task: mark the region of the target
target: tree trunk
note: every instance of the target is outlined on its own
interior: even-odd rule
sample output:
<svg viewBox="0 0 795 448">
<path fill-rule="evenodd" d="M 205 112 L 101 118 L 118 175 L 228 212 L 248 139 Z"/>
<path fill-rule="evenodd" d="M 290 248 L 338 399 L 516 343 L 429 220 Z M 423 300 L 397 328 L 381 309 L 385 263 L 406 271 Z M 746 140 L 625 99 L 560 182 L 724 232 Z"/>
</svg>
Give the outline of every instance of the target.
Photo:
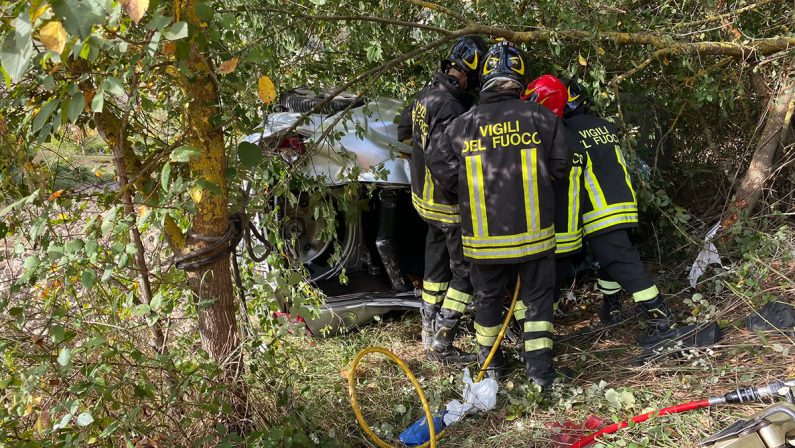
<svg viewBox="0 0 795 448">
<path fill-rule="evenodd" d="M 204 184 L 203 188 L 196 183 L 191 192 L 197 210 L 186 243 L 186 252 L 199 250 L 207 246 L 209 240 L 217 239 L 225 234 L 230 223 L 228 209 L 228 187 L 226 179 L 227 164 L 223 131 L 221 124 L 220 96 L 211 61 L 202 52 L 193 35 L 188 62 L 190 77 L 181 77 L 181 86 L 189 102 L 187 106 L 188 143 L 199 151 L 199 156 L 189 162 L 191 178 Z M 196 299 L 202 348 L 224 369 L 223 381 L 228 384 L 232 395 L 227 397 L 235 411 L 234 420 L 225 422 L 230 430 L 240 432 L 249 427 L 246 389 L 241 380 L 243 362 L 240 337 L 236 320 L 236 308 L 231 276 L 229 255 L 225 254 L 198 270 L 188 272 L 189 285 Z M 194 0 L 183 0 L 180 6 L 188 22 L 197 30 L 201 29 L 201 22 L 195 15 Z"/>
<path fill-rule="evenodd" d="M 742 213 L 749 213 L 755 208 L 762 194 L 763 188 L 772 171 L 772 165 L 775 155 L 779 148 L 784 147 L 790 135 L 790 126 L 795 106 L 795 78 L 791 73 L 785 72 L 781 75 L 778 89 L 768 102 L 767 110 L 760 120 L 760 124 L 765 123 L 748 169 L 743 178 L 728 211 L 721 221 L 721 228 L 724 230 L 736 223 Z"/>
</svg>

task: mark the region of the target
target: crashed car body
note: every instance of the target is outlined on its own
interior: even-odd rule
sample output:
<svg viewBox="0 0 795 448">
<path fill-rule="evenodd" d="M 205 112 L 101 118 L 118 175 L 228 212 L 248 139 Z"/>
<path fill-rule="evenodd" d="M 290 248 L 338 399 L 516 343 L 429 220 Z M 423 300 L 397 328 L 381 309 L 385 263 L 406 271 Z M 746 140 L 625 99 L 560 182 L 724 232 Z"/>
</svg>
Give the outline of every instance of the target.
<svg viewBox="0 0 795 448">
<path fill-rule="evenodd" d="M 313 148 L 298 167 L 308 176 L 317 177 L 330 186 L 341 186 L 350 182 L 350 174 L 355 172 L 361 197 L 368 198 L 368 206 L 352 219 L 339 213 L 336 236 L 342 253 L 332 257 L 334 240 L 323 236 L 310 204 L 300 193 L 298 206 L 285 210 L 282 225 L 287 240 L 295 241 L 293 255 L 303 263 L 313 282 L 327 295 L 318 316 L 302 316 L 313 334 L 330 334 L 370 321 L 376 316 L 394 310 L 419 309 L 420 299 L 415 283 L 422 279 L 424 241 L 427 228 L 411 206 L 409 164 L 411 147 L 397 140 L 397 122 L 404 107 L 401 101 L 390 98 L 378 98 L 366 103 L 351 104 L 343 99 L 336 103 L 336 109 L 353 106 L 348 112 L 313 113 L 304 118 L 302 113 L 316 102 L 295 106 L 290 102 L 292 90 L 279 101 L 287 111 L 270 113 L 258 129 L 244 140 L 265 147 L 280 147 L 293 150 L 293 159 L 301 158 L 304 146 Z M 343 271 L 348 280 L 347 284 L 340 284 L 339 276 Z M 304 90 L 298 94 L 311 99 L 316 98 Z M 331 141 L 323 137 L 332 132 L 337 137 Z M 338 121 L 340 113 L 349 114 Z M 288 304 L 280 303 L 286 312 Z M 294 127 L 289 136 L 284 133 Z"/>
</svg>

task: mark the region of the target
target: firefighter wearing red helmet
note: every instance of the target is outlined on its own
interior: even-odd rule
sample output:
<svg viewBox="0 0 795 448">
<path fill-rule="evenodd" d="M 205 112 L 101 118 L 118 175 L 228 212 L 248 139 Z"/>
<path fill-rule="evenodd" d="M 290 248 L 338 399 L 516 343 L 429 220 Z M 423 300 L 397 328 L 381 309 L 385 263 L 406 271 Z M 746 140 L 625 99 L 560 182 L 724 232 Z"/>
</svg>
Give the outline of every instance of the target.
<svg viewBox="0 0 795 448">
<path fill-rule="evenodd" d="M 583 240 L 580 191 L 584 157 L 582 151 L 570 144 L 571 168 L 567 176 L 557 179 L 552 183 L 555 194 L 555 228 L 556 248 L 555 252 L 557 284 L 554 289 L 555 306 L 557 306 L 563 280 L 569 276 L 568 272 L 572 270 L 574 264 L 572 260 L 581 252 Z M 521 94 L 521 100 L 532 101 L 543 105 L 559 117 L 563 118 L 568 98 L 565 84 L 555 76 L 545 74 L 532 81 Z M 521 306 L 517 311 L 520 318 L 524 311 Z"/>
<path fill-rule="evenodd" d="M 518 95 L 525 85 L 528 66 L 525 54 L 511 42 L 502 41 L 489 48 L 481 73 L 481 92 L 477 106 L 451 122 L 444 133 L 439 150 L 430 157 L 429 170 L 448 192 L 459 194 L 464 257 L 471 263 L 476 309 L 475 321 L 476 337 L 480 347 L 478 356 L 481 366 L 494 344 L 502 322 L 504 291 L 506 285 L 518 275 L 521 282 L 520 296 L 526 308 L 523 324 L 524 355 L 528 378 L 544 388 L 555 379 L 552 356 L 554 260 L 555 241 L 553 217 L 554 213 L 553 178 L 567 175 L 569 158 L 562 121 L 543 107 L 533 103 L 521 101 Z M 491 377 L 501 377 L 506 365 L 504 355 L 498 350 L 486 373 Z"/>
<path fill-rule="evenodd" d="M 649 324 L 649 339 L 656 339 L 670 331 L 673 321 L 673 314 L 646 272 L 637 249 L 632 245 L 627 230 L 638 226 L 637 200 L 621 150 L 617 130 L 613 123 L 591 113 L 585 93 L 575 81 L 570 81 L 567 88 L 562 83 L 557 87 L 568 98 L 563 113 L 569 142 L 574 146 L 572 153 L 584 156 L 580 188 L 582 221 L 582 233 L 600 267 L 597 286 L 603 294 L 603 304 L 600 316 L 603 322 L 610 324 L 618 322 L 620 311 L 618 294 L 622 288 L 631 294 Z"/>
<path fill-rule="evenodd" d="M 417 94 L 410 107 L 404 111 L 398 130 L 400 140 L 410 139 L 413 148 L 411 163 L 412 201 L 416 210 L 428 225 L 425 252 L 425 266 L 422 293 L 422 342 L 430 358 L 445 363 L 468 363 L 474 361 L 475 356 L 460 350 L 452 345 L 462 316 L 473 297 L 468 263 L 464 261 L 461 245 L 459 206 L 456 192 L 449 192 L 440 186 L 438 179 L 427 170 L 427 157 L 438 150 L 438 140 L 448 123 L 471 107 L 473 100 L 472 92 L 478 88 L 478 74 L 487 46 L 481 39 L 475 36 L 464 36 L 456 42 L 447 58 L 442 60 L 439 71 L 431 82 Z"/>
</svg>

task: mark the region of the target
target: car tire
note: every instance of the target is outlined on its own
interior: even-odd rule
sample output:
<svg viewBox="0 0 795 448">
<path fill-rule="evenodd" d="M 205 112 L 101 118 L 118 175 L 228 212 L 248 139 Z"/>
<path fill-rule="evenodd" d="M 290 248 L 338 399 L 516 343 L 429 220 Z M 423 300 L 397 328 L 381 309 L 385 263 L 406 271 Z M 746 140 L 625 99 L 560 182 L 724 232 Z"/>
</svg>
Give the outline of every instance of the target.
<svg viewBox="0 0 795 448">
<path fill-rule="evenodd" d="M 328 101 L 327 100 L 335 91 L 330 89 L 321 90 L 316 92 L 307 88 L 296 88 L 286 92 L 279 98 L 279 104 L 289 112 L 305 113 L 308 112 L 321 103 L 326 102 L 313 112 L 323 114 L 333 114 L 344 110 L 350 106 L 357 107 L 365 102 L 355 94 L 351 92 L 341 92 Z"/>
</svg>

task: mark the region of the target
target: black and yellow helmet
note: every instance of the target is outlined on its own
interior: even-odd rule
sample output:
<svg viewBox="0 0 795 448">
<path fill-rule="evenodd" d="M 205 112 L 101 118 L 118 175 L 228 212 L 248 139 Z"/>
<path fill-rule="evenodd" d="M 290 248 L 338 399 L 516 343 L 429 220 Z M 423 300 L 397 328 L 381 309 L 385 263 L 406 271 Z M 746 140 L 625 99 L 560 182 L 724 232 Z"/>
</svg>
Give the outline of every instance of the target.
<svg viewBox="0 0 795 448">
<path fill-rule="evenodd" d="M 484 60 L 483 65 L 480 71 L 480 77 L 481 85 L 485 85 L 488 80 L 500 77 L 504 77 L 516 80 L 523 86 L 527 84 L 527 58 L 524 52 L 511 42 L 507 41 L 502 41 L 493 45 L 486 54 Z"/>
<path fill-rule="evenodd" d="M 563 80 L 567 87 L 567 94 L 568 96 L 566 105 L 564 109 L 564 117 L 568 118 L 572 116 L 589 112 L 589 103 L 587 93 L 575 79 Z"/>
<path fill-rule="evenodd" d="M 484 55 L 488 47 L 480 37 L 472 35 L 458 38 L 451 50 L 449 56 L 441 62 L 441 70 L 444 72 L 453 67 L 467 75 L 468 88 L 476 87 L 478 84 L 479 76 L 478 76 Z"/>
</svg>

